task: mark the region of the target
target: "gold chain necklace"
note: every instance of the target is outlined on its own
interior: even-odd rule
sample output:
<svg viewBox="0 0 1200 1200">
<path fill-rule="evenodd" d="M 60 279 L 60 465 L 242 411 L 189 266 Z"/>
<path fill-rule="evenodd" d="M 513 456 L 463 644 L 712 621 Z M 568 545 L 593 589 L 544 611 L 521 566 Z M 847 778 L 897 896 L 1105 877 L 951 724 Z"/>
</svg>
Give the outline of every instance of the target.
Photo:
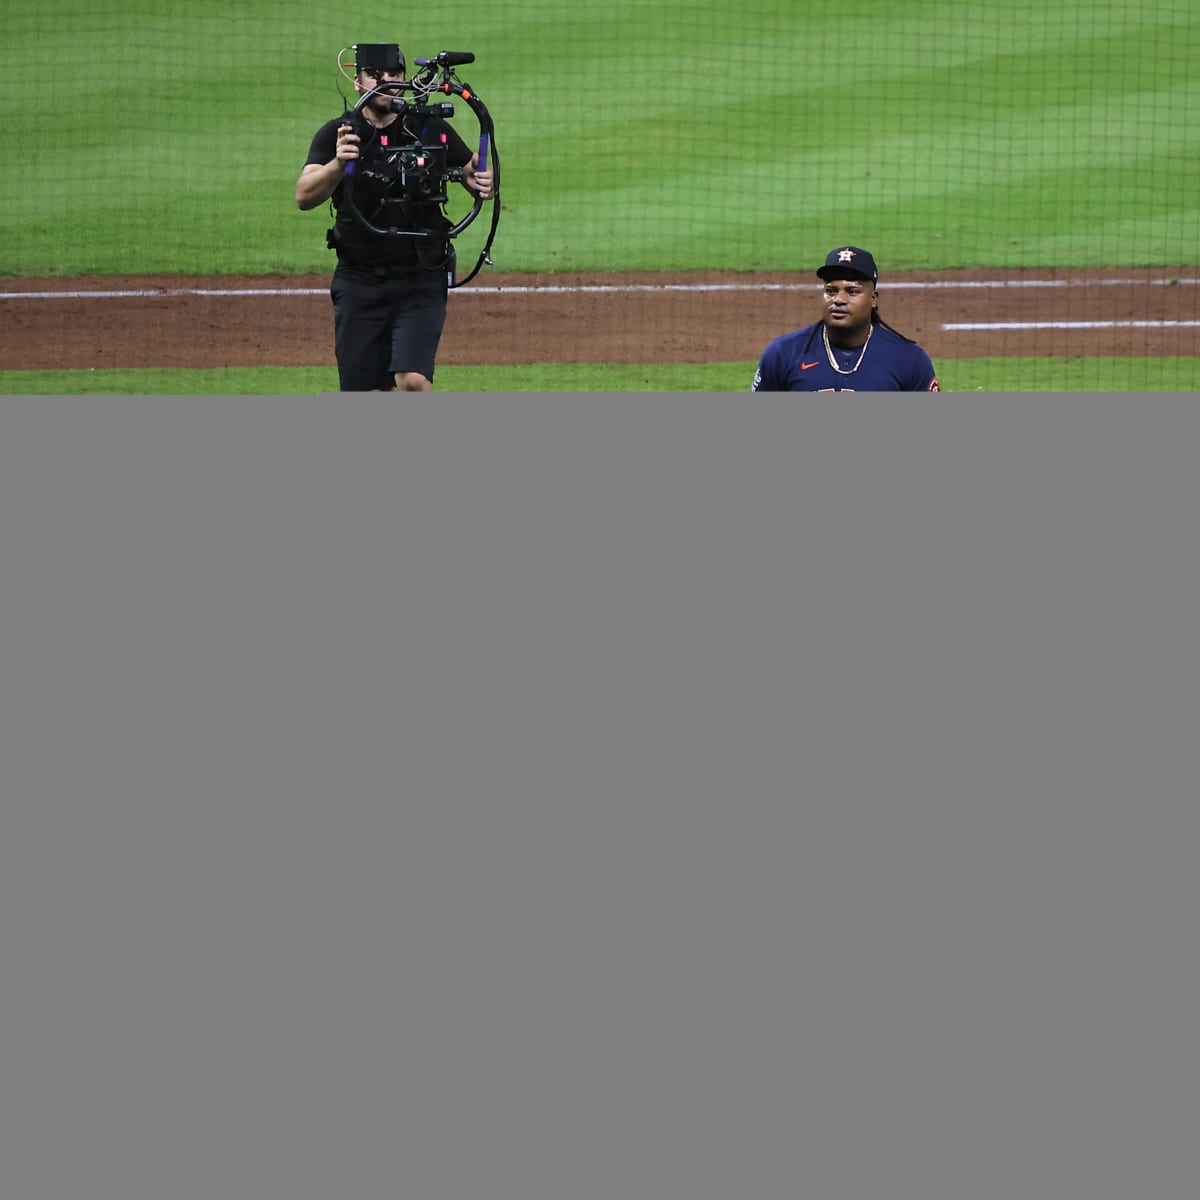
<svg viewBox="0 0 1200 1200">
<path fill-rule="evenodd" d="M 823 340 L 829 363 L 836 372 L 842 375 L 849 375 L 855 373 L 861 365 L 874 330 L 874 323 L 869 326 L 867 338 L 864 342 L 859 356 L 853 367 L 849 369 L 842 369 L 838 364 L 828 338 L 827 328 L 823 323 L 822 328 Z"/>
</svg>

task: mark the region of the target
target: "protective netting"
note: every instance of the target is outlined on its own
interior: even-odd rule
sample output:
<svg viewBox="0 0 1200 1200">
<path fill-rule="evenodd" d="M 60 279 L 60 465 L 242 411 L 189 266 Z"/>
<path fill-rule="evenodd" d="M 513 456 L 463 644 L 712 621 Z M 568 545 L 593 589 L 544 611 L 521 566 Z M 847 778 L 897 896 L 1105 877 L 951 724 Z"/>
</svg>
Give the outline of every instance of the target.
<svg viewBox="0 0 1200 1200">
<path fill-rule="evenodd" d="M 273 0 L 246 7 L 205 0 L 182 6 L 69 0 L 9 15 L 3 35 L 9 62 L 30 64 L 0 84 L 4 113 L 0 272 L 11 275 L 147 272 L 308 274 L 329 269 L 319 218 L 296 213 L 290 192 L 315 128 L 356 99 L 340 63 L 343 49 L 358 40 L 397 41 L 411 60 L 451 49 L 476 56 L 460 73 L 488 105 L 504 170 L 495 268 L 505 272 L 748 272 L 804 284 L 833 244 L 867 245 L 877 257 L 896 321 L 903 327 L 901 280 L 926 289 L 942 280 L 941 319 L 920 317 L 923 337 L 936 331 L 940 354 L 959 353 L 949 325 L 976 325 L 969 303 L 983 285 L 1014 298 L 995 353 L 1063 356 L 1111 353 L 1195 354 L 1200 222 L 1200 161 L 1193 140 L 1200 113 L 1200 11 L 1188 0 L 1168 0 L 1148 10 L 1112 0 L 1073 0 L 1054 6 L 984 0 L 970 5 L 889 1 L 844 10 L 795 0 L 579 5 L 560 0 L 490 0 L 372 14 L 339 0 L 311 11 Z M 460 244 L 460 259 L 473 264 L 488 223 L 477 220 Z M 804 304 L 779 303 L 780 328 L 808 317 Z M 1034 347 L 1018 331 L 1022 310 L 1047 336 Z M 1054 283 L 1048 316 L 1029 281 Z M 455 116 L 477 137 L 471 112 Z"/>
</svg>

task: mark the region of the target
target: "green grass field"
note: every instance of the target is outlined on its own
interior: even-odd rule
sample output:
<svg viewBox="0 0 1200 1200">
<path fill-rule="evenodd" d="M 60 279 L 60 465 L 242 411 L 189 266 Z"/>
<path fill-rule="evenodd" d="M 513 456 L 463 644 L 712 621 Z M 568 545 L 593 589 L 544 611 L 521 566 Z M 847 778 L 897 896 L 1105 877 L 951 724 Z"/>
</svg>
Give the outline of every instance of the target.
<svg viewBox="0 0 1200 1200">
<path fill-rule="evenodd" d="M 504 367 L 439 366 L 437 373 L 438 390 L 456 392 L 748 392 L 754 362 L 694 364 L 550 364 Z M 1121 357 L 1066 360 L 992 358 L 945 360 L 938 368 L 943 390 L 969 392 L 1186 392 L 1196 389 L 1196 367 L 1194 359 Z M 336 370 L 326 367 L 199 370 L 183 369 L 160 371 L 113 370 L 0 372 L 0 393 L 30 395 L 112 395 L 116 394 L 211 395 L 296 395 L 337 391 Z"/>
<path fill-rule="evenodd" d="M 556 0 L 466 0 L 447 12 L 426 6 L 386 20 L 338 0 L 311 11 L 274 0 L 237 8 L 216 0 L 166 7 L 143 0 L 50 0 L 8 13 L 0 38 L 9 62 L 29 65 L 0 79 L 0 148 L 8 165 L 0 180 L 0 276 L 149 272 L 291 274 L 329 271 L 322 215 L 296 211 L 292 187 L 316 125 L 341 109 L 337 54 L 351 40 L 399 39 L 412 59 L 447 49 L 471 50 L 478 61 L 462 71 L 494 114 L 503 172 L 503 215 L 493 256 L 499 270 L 670 269 L 787 270 L 842 238 L 885 250 L 888 268 L 1189 265 L 1200 261 L 1200 163 L 1193 132 L 1200 118 L 1200 12 L 1190 0 L 1171 0 L 1145 11 L 1110 0 L 1080 0 L 1040 11 L 984 0 L 970 6 L 880 0 L 866 11 L 784 0 L 663 4 L 634 0 L 585 7 Z M 481 221 L 461 239 L 459 261 L 472 261 Z M 1195 381 L 1195 368 L 1153 374 Z"/>
</svg>

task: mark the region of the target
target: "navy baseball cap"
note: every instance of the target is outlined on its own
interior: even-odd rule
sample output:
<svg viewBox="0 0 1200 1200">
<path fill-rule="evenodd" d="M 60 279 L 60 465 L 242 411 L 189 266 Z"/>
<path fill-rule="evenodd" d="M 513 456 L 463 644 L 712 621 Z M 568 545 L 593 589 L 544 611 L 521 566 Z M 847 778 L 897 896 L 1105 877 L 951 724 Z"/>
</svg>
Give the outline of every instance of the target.
<svg viewBox="0 0 1200 1200">
<path fill-rule="evenodd" d="M 404 70 L 406 65 L 404 56 L 398 45 L 393 43 L 384 43 L 380 44 L 358 44 L 354 45 L 356 70 L 371 69 L 381 71 L 397 72 Z"/>
<path fill-rule="evenodd" d="M 815 272 L 823 280 L 829 280 L 851 278 L 863 278 L 875 284 L 878 280 L 878 271 L 872 255 L 866 250 L 853 246 L 846 246 L 831 250 L 826 257 L 825 264 Z"/>
</svg>

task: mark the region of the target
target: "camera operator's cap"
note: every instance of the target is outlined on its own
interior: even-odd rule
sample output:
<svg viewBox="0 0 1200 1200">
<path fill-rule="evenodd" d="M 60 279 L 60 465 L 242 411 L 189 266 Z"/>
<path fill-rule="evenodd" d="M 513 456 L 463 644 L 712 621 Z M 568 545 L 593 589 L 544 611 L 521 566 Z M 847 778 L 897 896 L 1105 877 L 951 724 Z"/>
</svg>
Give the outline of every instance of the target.
<svg viewBox="0 0 1200 1200">
<path fill-rule="evenodd" d="M 830 251 L 826 258 L 825 263 L 815 274 L 825 281 L 849 278 L 863 278 L 875 284 L 878 280 L 878 271 L 872 255 L 867 251 L 855 246 L 846 246 Z"/>
<path fill-rule="evenodd" d="M 403 71 L 406 66 L 405 58 L 397 43 L 379 43 L 375 44 L 358 44 L 354 45 L 356 72 L 368 68 L 383 71 Z"/>
</svg>

